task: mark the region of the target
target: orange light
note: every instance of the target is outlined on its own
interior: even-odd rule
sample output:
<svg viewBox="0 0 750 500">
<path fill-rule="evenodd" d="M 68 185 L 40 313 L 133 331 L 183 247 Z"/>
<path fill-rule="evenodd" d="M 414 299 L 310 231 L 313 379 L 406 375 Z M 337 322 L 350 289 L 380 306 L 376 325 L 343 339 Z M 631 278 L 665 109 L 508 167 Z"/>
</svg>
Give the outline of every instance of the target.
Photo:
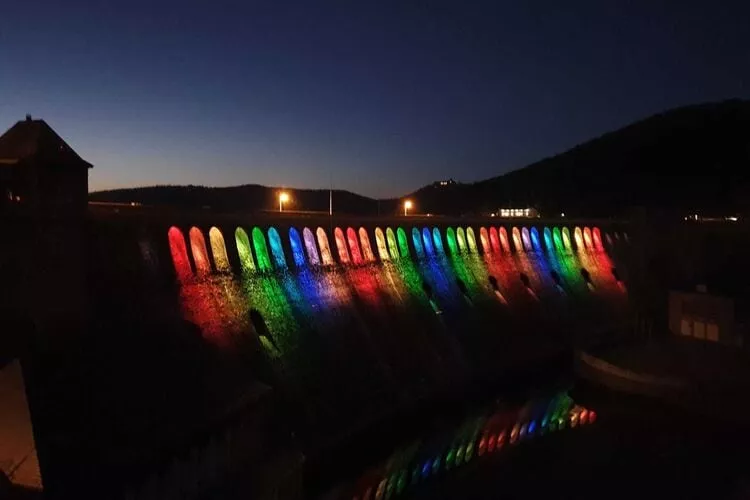
<svg viewBox="0 0 750 500">
<path fill-rule="evenodd" d="M 279 202 L 279 212 L 283 211 L 283 204 L 289 202 L 291 198 L 290 197 L 290 196 L 286 191 L 281 191 L 278 196 Z"/>
<path fill-rule="evenodd" d="M 404 201 L 404 214 L 405 216 L 408 215 L 408 210 L 412 209 L 413 207 L 413 203 L 412 201 L 407 199 L 407 200 Z"/>
</svg>

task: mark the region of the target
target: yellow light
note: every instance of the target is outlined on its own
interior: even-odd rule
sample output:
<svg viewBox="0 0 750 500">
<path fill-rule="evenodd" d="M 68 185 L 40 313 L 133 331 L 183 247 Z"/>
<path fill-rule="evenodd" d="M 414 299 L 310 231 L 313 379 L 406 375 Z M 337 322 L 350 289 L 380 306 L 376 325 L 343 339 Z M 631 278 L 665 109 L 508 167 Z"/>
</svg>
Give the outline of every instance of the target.
<svg viewBox="0 0 750 500">
<path fill-rule="evenodd" d="M 408 210 L 410 210 L 413 206 L 413 205 L 412 201 L 407 199 L 407 200 L 404 201 L 404 216 L 407 216 L 408 214 Z"/>
<path fill-rule="evenodd" d="M 288 202 L 290 198 L 288 193 L 285 192 L 281 192 L 279 195 L 279 201 L 282 203 L 284 203 Z"/>
</svg>

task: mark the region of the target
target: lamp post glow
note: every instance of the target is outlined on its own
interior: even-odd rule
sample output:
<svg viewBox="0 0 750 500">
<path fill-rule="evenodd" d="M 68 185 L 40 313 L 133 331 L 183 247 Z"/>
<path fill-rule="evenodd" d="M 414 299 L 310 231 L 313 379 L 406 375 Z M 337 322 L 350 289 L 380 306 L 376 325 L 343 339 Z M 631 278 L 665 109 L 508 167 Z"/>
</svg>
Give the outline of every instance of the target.
<svg viewBox="0 0 750 500">
<path fill-rule="evenodd" d="M 408 214 L 408 210 L 412 208 L 413 206 L 413 204 L 411 200 L 405 200 L 404 203 L 404 215 L 407 216 Z"/>
<path fill-rule="evenodd" d="M 283 192 L 280 192 L 278 197 L 279 199 L 279 211 L 282 212 L 283 210 L 283 204 L 288 202 L 290 199 L 289 193 L 281 191 Z"/>
</svg>

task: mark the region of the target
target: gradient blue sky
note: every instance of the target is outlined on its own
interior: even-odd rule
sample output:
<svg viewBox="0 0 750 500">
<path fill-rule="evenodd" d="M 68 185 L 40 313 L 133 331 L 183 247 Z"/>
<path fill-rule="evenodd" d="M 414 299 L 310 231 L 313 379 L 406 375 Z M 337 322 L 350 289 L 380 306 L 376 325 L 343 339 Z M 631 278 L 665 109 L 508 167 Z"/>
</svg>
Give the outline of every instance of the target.
<svg viewBox="0 0 750 500">
<path fill-rule="evenodd" d="M 627 2 L 506 2 L 364 2 L 198 2 L 42 0 L 5 2 L 0 19 L 0 128 L 7 128 L 27 113 L 46 119 L 82 156 L 96 165 L 90 176 L 91 190 L 161 183 L 223 185 L 254 183 L 300 187 L 327 187 L 331 178 L 335 186 L 375 196 L 396 196 L 443 177 L 471 181 L 502 174 L 653 113 L 678 105 L 750 95 L 750 2 Z"/>
</svg>

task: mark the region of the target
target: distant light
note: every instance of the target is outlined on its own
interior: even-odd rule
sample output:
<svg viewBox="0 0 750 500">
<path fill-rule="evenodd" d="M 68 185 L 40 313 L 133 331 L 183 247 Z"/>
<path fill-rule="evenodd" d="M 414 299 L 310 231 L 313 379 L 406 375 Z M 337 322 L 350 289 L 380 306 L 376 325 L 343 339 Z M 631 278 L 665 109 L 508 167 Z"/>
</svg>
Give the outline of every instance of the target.
<svg viewBox="0 0 750 500">
<path fill-rule="evenodd" d="M 738 217 L 734 216 L 728 216 L 730 217 L 726 217 L 726 220 L 734 222 L 736 222 L 738 221 Z"/>
<path fill-rule="evenodd" d="M 494 212 L 490 214 L 492 216 L 490 217 L 495 217 L 496 215 Z"/>
<path fill-rule="evenodd" d="M 565 217 L 565 213 L 563 212 L 559 215 L 563 218 Z"/>
<path fill-rule="evenodd" d="M 281 191 L 278 196 L 279 202 L 279 212 L 283 211 L 283 204 L 289 202 L 290 200 L 290 196 L 287 192 L 283 191 Z"/>
<path fill-rule="evenodd" d="M 407 200 L 404 201 L 404 214 L 405 216 L 408 215 L 408 210 L 412 209 L 413 205 L 413 203 L 412 201 L 407 199 Z"/>
</svg>

